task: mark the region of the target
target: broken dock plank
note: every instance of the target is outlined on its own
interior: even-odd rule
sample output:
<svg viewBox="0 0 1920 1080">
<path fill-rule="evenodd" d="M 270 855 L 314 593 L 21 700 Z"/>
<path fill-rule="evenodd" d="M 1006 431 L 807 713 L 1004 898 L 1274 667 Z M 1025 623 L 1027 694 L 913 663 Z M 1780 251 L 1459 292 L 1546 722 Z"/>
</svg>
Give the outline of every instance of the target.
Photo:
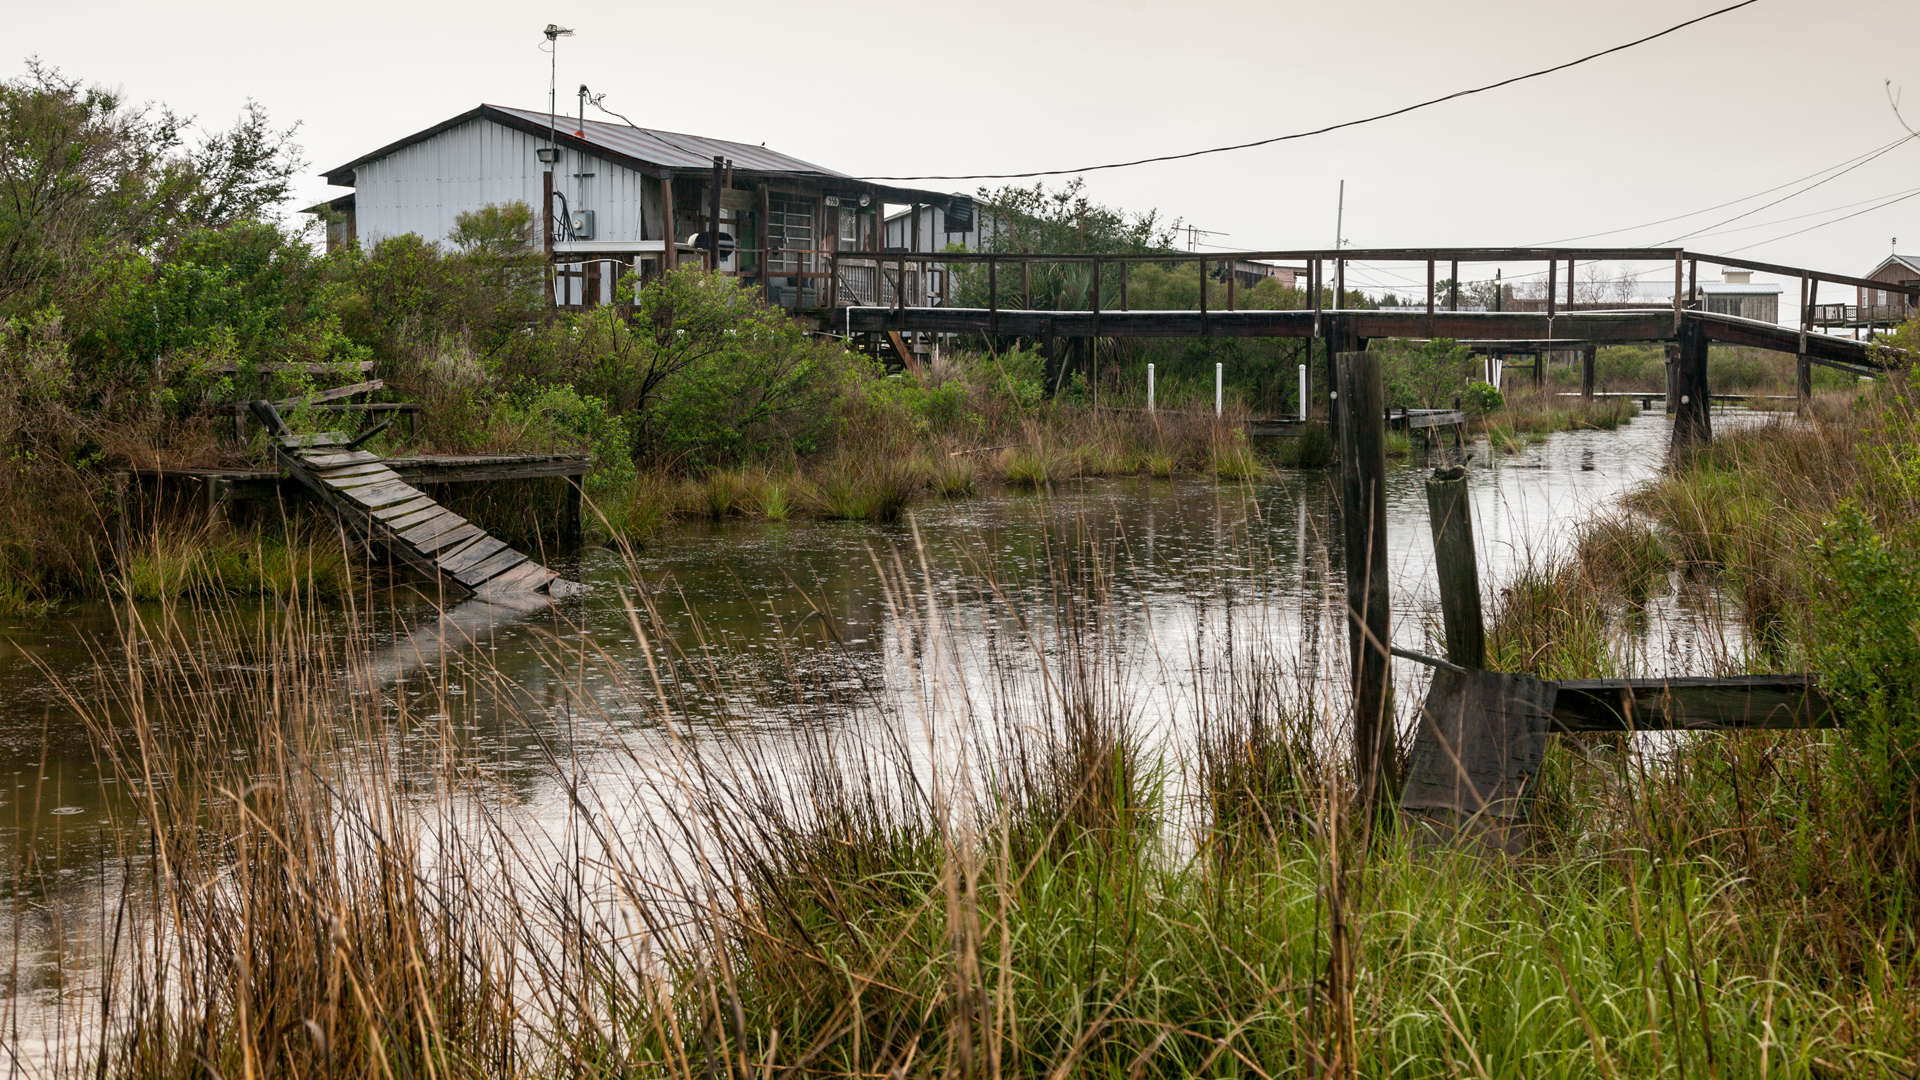
<svg viewBox="0 0 1920 1080">
<path fill-rule="evenodd" d="M 406 482 L 375 454 L 346 450 L 338 444 L 314 445 L 291 435 L 271 402 L 255 401 L 249 407 L 276 438 L 271 444 L 276 461 L 292 478 L 309 489 L 340 521 L 381 545 L 424 576 L 459 594 L 483 592 L 489 595 L 554 588 L 560 576 L 468 522 Z"/>
<path fill-rule="evenodd" d="M 1553 715 L 1554 729 L 1561 731 L 1698 730 L 1771 730 L 1825 728 L 1837 726 L 1831 705 L 1818 689 L 1814 676 L 1801 674 L 1781 675 L 1768 674 L 1714 678 L 1692 677 L 1577 680 L 1560 680 Z"/>
</svg>

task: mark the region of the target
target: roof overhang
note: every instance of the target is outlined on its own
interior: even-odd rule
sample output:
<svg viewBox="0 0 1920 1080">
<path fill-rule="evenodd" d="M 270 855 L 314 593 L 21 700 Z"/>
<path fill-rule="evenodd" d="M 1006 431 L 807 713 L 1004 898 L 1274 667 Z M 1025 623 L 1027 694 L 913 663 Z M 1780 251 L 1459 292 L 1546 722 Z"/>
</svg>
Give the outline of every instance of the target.
<svg viewBox="0 0 1920 1080">
<path fill-rule="evenodd" d="M 506 110 L 483 104 L 402 138 L 322 173 L 331 186 L 355 186 L 357 168 L 474 120 L 486 120 L 517 131 L 553 141 L 556 145 L 628 168 L 648 176 L 659 178 L 696 174 L 696 170 L 672 168 L 628 154 L 563 129 L 536 122 Z M 824 194 L 845 197 L 867 195 L 880 202 L 947 204 L 953 194 L 887 186 L 832 173 L 816 171 L 751 170 L 735 167 L 732 174 L 736 181 L 760 182 L 774 180 L 800 181 L 820 186 Z"/>
</svg>

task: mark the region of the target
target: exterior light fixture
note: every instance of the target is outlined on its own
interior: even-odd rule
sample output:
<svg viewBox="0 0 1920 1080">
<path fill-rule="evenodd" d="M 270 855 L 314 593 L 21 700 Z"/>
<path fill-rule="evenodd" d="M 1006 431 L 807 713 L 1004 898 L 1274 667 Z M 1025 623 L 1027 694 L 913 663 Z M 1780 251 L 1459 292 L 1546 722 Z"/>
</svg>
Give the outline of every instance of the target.
<svg viewBox="0 0 1920 1080">
<path fill-rule="evenodd" d="M 541 147 L 536 150 L 536 154 L 539 161 L 550 166 L 554 164 L 559 160 L 560 152 L 557 147 Z"/>
</svg>

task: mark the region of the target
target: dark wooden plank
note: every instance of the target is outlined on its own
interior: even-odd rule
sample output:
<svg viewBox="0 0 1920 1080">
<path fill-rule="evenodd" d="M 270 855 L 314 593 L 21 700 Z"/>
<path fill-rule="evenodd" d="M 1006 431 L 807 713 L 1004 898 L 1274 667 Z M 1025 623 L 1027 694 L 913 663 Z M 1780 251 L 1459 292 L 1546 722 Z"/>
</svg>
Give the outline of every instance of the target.
<svg viewBox="0 0 1920 1080">
<path fill-rule="evenodd" d="M 1514 673 L 1438 669 L 1419 713 L 1406 781 L 1399 806 L 1441 838 L 1469 837 L 1496 849 L 1517 853 L 1526 846 L 1528 806 L 1539 773 L 1556 698 L 1555 683 Z"/>
<path fill-rule="evenodd" d="M 536 591 L 560 576 L 547 568 L 530 560 L 489 579 L 484 584 L 483 591 L 490 593 L 520 591 Z"/>
<path fill-rule="evenodd" d="M 369 510 L 422 497 L 423 493 L 402 481 L 395 480 L 366 487 L 346 489 L 339 493 Z"/>
<path fill-rule="evenodd" d="M 289 409 L 315 405 L 382 389 L 385 385 L 383 380 L 374 379 L 367 381 L 318 392 L 300 397 L 281 400 L 274 403 L 276 408 Z"/>
<path fill-rule="evenodd" d="M 417 545 L 421 541 L 451 530 L 464 521 L 460 516 L 437 504 L 402 518 L 389 519 L 386 525 L 407 542 Z"/>
<path fill-rule="evenodd" d="M 413 543 L 423 554 L 437 558 L 440 552 L 457 549 L 476 539 L 487 535 L 477 526 L 456 518 L 458 524 L 441 530 Z"/>
<path fill-rule="evenodd" d="M 392 471 L 387 463 L 380 461 L 375 461 L 347 465 L 334 468 L 316 470 L 316 475 L 329 482 L 351 476 L 371 474 Z"/>
<path fill-rule="evenodd" d="M 439 508 L 436 512 L 414 517 L 411 524 L 403 526 L 392 526 L 403 541 L 410 544 L 425 555 L 434 557 L 454 544 L 463 542 L 484 532 L 451 511 Z"/>
<path fill-rule="evenodd" d="M 349 452 L 315 452 L 302 455 L 298 458 L 304 470 L 317 479 L 317 470 L 327 469 L 345 465 L 381 461 L 377 455 L 364 451 L 353 451 Z"/>
<path fill-rule="evenodd" d="M 383 524 L 390 521 L 404 519 L 437 505 L 430 497 L 416 493 L 417 497 L 401 502 L 397 502 L 372 511 L 371 516 Z"/>
<path fill-rule="evenodd" d="M 376 515 L 386 523 L 387 527 L 398 532 L 426 522 L 447 511 L 429 497 L 423 495 L 421 499 L 411 503 L 405 503 L 390 509 L 384 509 Z"/>
<path fill-rule="evenodd" d="M 1555 729 L 1566 731 L 1781 729 L 1830 728 L 1838 723 L 1830 705 L 1811 675 L 1759 675 L 1718 678 L 1562 680 L 1554 712 Z"/>
<path fill-rule="evenodd" d="M 370 361 L 330 363 L 265 362 L 252 365 L 252 370 L 259 372 L 313 374 L 363 374 L 373 370 L 376 362 Z M 223 365 L 210 369 L 214 374 L 235 374 L 240 369 L 235 365 Z"/>
<path fill-rule="evenodd" d="M 527 556 L 510 548 L 496 553 L 464 571 L 455 572 L 455 578 L 470 588 L 477 588 L 488 580 L 513 567 L 526 562 Z"/>
<path fill-rule="evenodd" d="M 436 559 L 437 563 L 444 572 L 457 575 L 462 571 L 474 566 L 483 560 L 507 548 L 504 542 L 490 536 L 484 536 L 474 542 Z"/>
<path fill-rule="evenodd" d="M 429 484 L 520 480 L 584 475 L 590 469 L 591 465 L 568 462 L 542 462 L 523 465 L 485 466 L 396 466 L 395 470 L 403 479 L 416 484 Z"/>
<path fill-rule="evenodd" d="M 400 476 L 389 469 L 383 468 L 339 477 L 324 474 L 321 479 L 331 487 L 343 493 L 351 489 L 364 488 L 377 484 L 405 482 Z"/>
</svg>

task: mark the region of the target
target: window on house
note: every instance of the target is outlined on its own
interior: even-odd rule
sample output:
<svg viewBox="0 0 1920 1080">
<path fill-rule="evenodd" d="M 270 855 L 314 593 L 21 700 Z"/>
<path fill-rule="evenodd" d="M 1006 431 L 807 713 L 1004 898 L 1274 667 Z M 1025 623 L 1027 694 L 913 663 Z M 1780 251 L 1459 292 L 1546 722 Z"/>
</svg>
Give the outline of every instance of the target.
<svg viewBox="0 0 1920 1080">
<path fill-rule="evenodd" d="M 816 246 L 816 224 L 814 207 L 811 202 L 798 197 L 773 193 L 769 197 L 769 219 L 767 233 L 767 246 L 778 251 L 792 252 L 813 250 Z M 769 257 L 769 271 L 775 273 L 794 273 L 808 269 L 809 257 L 796 254 L 776 254 Z"/>
</svg>

